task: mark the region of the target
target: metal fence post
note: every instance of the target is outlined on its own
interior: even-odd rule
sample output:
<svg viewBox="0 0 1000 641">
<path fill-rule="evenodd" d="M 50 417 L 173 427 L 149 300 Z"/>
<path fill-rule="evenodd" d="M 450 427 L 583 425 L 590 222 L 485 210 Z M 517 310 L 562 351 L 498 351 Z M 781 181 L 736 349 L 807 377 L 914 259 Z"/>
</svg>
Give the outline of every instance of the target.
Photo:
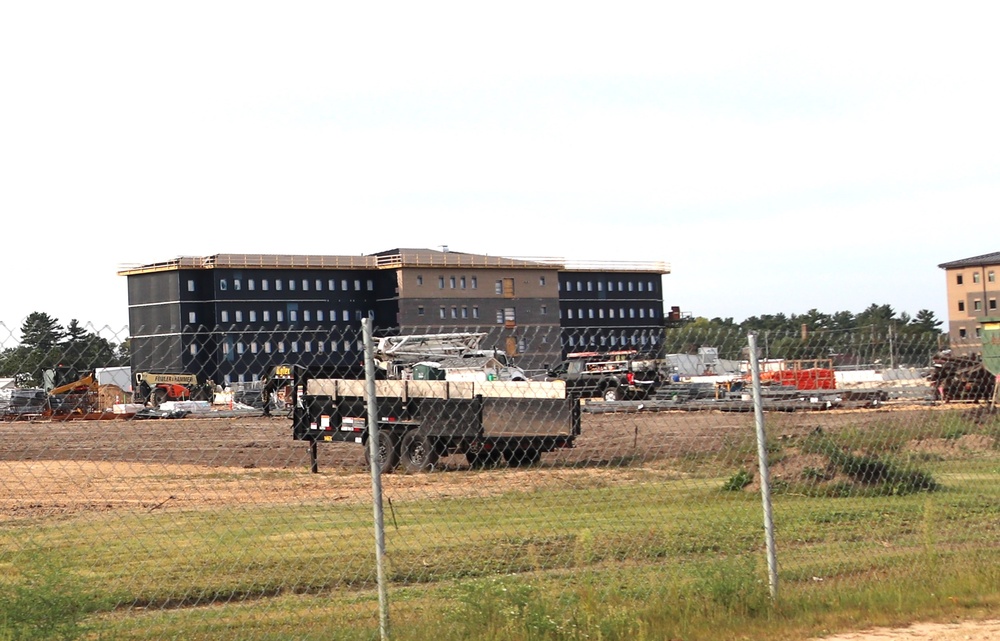
<svg viewBox="0 0 1000 641">
<path fill-rule="evenodd" d="M 374 354 L 374 343 L 372 335 L 372 319 L 368 318 L 362 321 L 363 335 L 367 405 L 367 415 L 368 445 L 370 454 L 375 537 L 376 568 L 379 599 L 379 618 L 380 638 L 384 641 L 389 640 L 388 592 L 385 568 L 385 537 L 380 462 L 379 444 L 378 409 L 376 393 Z"/>
<path fill-rule="evenodd" d="M 761 494 L 763 507 L 766 544 L 769 586 L 772 600 L 777 599 L 778 584 L 777 565 L 772 508 L 770 489 L 770 478 L 762 404 L 761 384 L 759 362 L 757 351 L 756 334 L 751 332 L 748 336 L 750 365 L 751 369 L 756 432 Z"/>
</svg>

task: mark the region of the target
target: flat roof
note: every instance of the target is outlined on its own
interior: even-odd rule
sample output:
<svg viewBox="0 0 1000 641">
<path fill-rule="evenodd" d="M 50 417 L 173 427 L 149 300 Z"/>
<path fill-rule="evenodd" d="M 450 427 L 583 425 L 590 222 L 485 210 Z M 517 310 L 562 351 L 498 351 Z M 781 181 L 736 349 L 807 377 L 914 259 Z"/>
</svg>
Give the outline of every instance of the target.
<svg viewBox="0 0 1000 641">
<path fill-rule="evenodd" d="M 424 249 L 396 249 L 369 255 L 345 256 L 248 254 L 219 254 L 203 257 L 179 257 L 166 261 L 121 268 L 117 273 L 121 276 L 127 276 L 158 272 L 194 269 L 238 268 L 249 269 L 310 269 L 355 270 L 395 269 L 416 267 L 534 269 L 581 272 L 639 272 L 665 274 L 670 273 L 669 265 L 662 261 L 568 261 L 558 258 L 517 258 Z"/>
</svg>

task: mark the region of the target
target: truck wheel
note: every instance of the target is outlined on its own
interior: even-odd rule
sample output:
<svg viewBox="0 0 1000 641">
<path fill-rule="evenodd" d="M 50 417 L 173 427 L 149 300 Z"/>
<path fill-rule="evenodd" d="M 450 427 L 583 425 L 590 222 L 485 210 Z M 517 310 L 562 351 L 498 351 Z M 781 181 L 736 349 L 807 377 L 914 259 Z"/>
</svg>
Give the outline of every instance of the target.
<svg viewBox="0 0 1000 641">
<path fill-rule="evenodd" d="M 405 470 L 412 473 L 430 471 L 437 462 L 439 456 L 432 439 L 416 430 L 412 430 L 403 437 L 401 448 L 401 460 Z"/>
<path fill-rule="evenodd" d="M 378 446 L 379 454 L 379 470 L 383 473 L 391 473 L 399 462 L 399 452 L 397 438 L 391 431 L 385 430 L 379 430 L 379 442 Z M 369 443 L 365 442 L 365 457 L 366 465 L 371 469 L 371 456 Z"/>
<path fill-rule="evenodd" d="M 533 448 L 526 449 L 506 450 L 503 453 L 504 458 L 510 467 L 526 467 L 535 465 L 539 463 L 541 458 L 541 451 Z"/>
<path fill-rule="evenodd" d="M 604 401 L 617 401 L 621 400 L 622 396 L 621 392 L 619 387 L 615 386 L 610 386 L 603 391 L 602 397 Z"/>
</svg>

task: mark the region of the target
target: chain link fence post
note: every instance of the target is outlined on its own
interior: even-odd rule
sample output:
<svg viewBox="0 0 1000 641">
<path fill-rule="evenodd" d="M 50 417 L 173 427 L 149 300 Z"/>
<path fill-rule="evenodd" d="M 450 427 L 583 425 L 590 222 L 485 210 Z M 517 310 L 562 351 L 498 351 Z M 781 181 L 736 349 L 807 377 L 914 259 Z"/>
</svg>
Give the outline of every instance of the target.
<svg viewBox="0 0 1000 641">
<path fill-rule="evenodd" d="M 754 408 L 761 495 L 763 508 L 768 570 L 769 589 L 772 600 L 777 600 L 778 587 L 777 564 L 770 486 L 770 474 L 763 414 L 760 371 L 757 349 L 757 338 L 755 333 L 750 333 L 748 337 L 749 357 L 752 378 L 753 402 Z"/>
<path fill-rule="evenodd" d="M 374 343 L 372 335 L 372 320 L 367 318 L 362 321 L 363 335 L 367 408 L 368 449 L 370 454 L 374 521 L 376 566 L 379 601 L 379 620 L 380 638 L 384 641 L 389 640 L 388 592 L 385 568 L 385 541 L 384 518 L 382 497 L 380 441 L 379 434 L 374 355 Z"/>
</svg>

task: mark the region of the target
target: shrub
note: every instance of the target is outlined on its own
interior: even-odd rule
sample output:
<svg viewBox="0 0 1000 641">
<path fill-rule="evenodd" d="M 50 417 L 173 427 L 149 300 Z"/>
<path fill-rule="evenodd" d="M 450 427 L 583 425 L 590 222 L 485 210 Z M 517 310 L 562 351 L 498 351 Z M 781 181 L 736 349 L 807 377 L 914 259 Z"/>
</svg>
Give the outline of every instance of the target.
<svg viewBox="0 0 1000 641">
<path fill-rule="evenodd" d="M 741 469 L 729 478 L 723 485 L 723 489 L 727 491 L 741 491 L 753 481 L 753 474 L 745 469 Z"/>
</svg>

